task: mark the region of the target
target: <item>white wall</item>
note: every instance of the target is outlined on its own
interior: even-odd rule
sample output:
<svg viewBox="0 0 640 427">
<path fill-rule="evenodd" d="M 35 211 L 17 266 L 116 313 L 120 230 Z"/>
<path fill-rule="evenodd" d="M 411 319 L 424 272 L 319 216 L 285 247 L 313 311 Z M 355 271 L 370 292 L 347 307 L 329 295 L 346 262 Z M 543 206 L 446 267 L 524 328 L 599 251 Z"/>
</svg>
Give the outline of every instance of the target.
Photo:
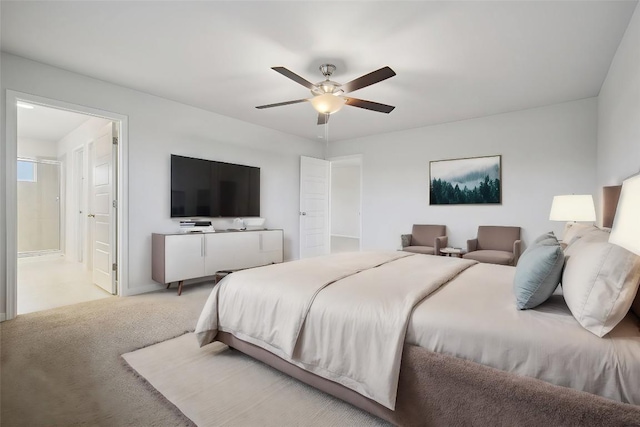
<svg viewBox="0 0 640 427">
<path fill-rule="evenodd" d="M 350 165 L 346 167 L 332 162 L 331 175 L 331 234 L 335 235 L 353 237 L 359 237 L 360 233 L 359 213 L 360 207 L 360 166 Z"/>
<path fill-rule="evenodd" d="M 597 170 L 597 186 L 618 185 L 626 178 L 640 172 L 640 7 L 636 6 L 635 12 L 631 19 L 628 27 L 615 55 L 598 97 L 598 138 L 597 151 L 598 155 Z"/>
<path fill-rule="evenodd" d="M 17 153 L 18 157 L 34 158 L 57 159 L 57 141 L 39 139 L 18 137 Z"/>
<path fill-rule="evenodd" d="M 168 100 L 11 55 L 2 52 L 0 60 L 2 98 L 0 102 L 3 130 L 5 126 L 4 106 L 8 89 L 127 115 L 129 122 L 129 198 L 128 202 L 129 228 L 129 294 L 162 288 L 151 280 L 151 233 L 176 230 L 177 224 L 170 219 L 170 153 L 230 162 L 240 163 L 261 167 L 261 208 L 268 227 L 285 229 L 285 259 L 297 258 L 299 233 L 298 221 L 299 203 L 299 155 L 320 157 L 323 151 L 321 144 Z M 0 212 L 1 253 L 0 258 L 0 307 L 4 307 L 5 247 L 4 212 Z M 3 174 L 0 178 L 0 199 L 5 206 L 5 178 Z M 6 147 L 6 136 L 3 132 L 0 156 L 4 159 Z"/>
<path fill-rule="evenodd" d="M 466 246 L 466 239 L 475 237 L 478 225 L 507 225 L 522 226 L 525 244 L 541 233 L 551 230 L 561 234 L 564 224 L 549 221 L 548 217 L 553 196 L 561 194 L 593 194 L 595 187 L 597 117 L 596 98 L 469 120 L 385 134 L 331 144 L 330 156 L 363 154 L 362 249 L 397 249 L 400 245 L 400 234 L 410 232 L 413 223 L 447 224 L 451 246 Z M 487 205 L 429 206 L 429 161 L 479 156 L 502 155 L 502 205 Z"/>
</svg>

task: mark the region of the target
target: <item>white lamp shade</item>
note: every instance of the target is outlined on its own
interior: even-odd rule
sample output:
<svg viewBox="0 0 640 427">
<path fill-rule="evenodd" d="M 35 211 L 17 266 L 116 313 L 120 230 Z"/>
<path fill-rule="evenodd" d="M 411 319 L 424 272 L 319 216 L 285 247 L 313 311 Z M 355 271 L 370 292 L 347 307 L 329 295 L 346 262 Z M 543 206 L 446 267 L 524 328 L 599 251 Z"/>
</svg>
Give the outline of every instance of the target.
<svg viewBox="0 0 640 427">
<path fill-rule="evenodd" d="M 609 241 L 634 253 L 640 255 L 640 175 L 637 175 L 624 181 L 623 184 Z"/>
<path fill-rule="evenodd" d="M 550 220 L 557 221 L 581 221 L 592 222 L 596 220 L 596 216 L 593 198 L 591 195 L 562 195 L 554 197 L 549 218 Z"/>
<path fill-rule="evenodd" d="M 344 105 L 346 101 L 344 98 L 331 94 L 324 94 L 313 97 L 310 101 L 313 107 L 320 113 L 328 114 L 332 114 L 340 110 Z"/>
</svg>

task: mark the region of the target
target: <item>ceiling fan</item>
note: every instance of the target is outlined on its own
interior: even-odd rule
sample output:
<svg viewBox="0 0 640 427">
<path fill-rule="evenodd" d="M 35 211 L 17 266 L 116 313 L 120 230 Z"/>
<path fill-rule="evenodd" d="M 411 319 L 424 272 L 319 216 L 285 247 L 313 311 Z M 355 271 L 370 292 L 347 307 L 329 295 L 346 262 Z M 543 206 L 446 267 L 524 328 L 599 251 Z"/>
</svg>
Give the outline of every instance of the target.
<svg viewBox="0 0 640 427">
<path fill-rule="evenodd" d="M 311 90 L 313 97 L 265 105 L 257 106 L 257 110 L 305 102 L 309 101 L 318 112 L 318 125 L 323 125 L 327 123 L 330 115 L 340 110 L 345 104 L 351 106 L 389 114 L 396 107 L 388 105 L 346 96 L 343 95 L 380 82 L 396 75 L 392 69 L 387 66 L 362 76 L 345 84 L 342 84 L 329 80 L 336 68 L 334 64 L 324 64 L 319 67 L 321 73 L 325 76 L 325 80 L 315 84 L 308 81 L 284 67 L 272 67 L 273 70 Z"/>
</svg>

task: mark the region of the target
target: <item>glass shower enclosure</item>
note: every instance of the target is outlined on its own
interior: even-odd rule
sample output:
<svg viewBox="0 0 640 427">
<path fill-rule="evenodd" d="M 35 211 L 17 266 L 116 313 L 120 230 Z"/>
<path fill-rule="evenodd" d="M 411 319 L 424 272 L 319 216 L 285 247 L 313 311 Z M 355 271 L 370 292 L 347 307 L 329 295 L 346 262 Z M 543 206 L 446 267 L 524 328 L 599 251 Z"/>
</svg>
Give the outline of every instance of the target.
<svg viewBox="0 0 640 427">
<path fill-rule="evenodd" d="M 17 171 L 17 204 L 18 228 L 17 233 L 18 257 L 48 254 L 61 251 L 61 209 L 60 200 L 61 178 L 61 165 L 60 161 L 26 158 L 18 158 Z"/>
</svg>

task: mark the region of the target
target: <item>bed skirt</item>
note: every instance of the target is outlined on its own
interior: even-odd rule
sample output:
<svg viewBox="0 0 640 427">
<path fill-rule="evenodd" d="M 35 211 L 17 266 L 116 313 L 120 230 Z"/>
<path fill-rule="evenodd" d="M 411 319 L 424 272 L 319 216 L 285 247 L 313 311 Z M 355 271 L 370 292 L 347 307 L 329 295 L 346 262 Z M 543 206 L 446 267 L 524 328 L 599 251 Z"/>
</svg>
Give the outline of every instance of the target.
<svg viewBox="0 0 640 427">
<path fill-rule="evenodd" d="M 532 378 L 520 376 L 454 357 L 437 353 L 412 345 L 404 345 L 395 412 L 341 385 L 304 370 L 259 347 L 241 340 L 228 333 L 218 332 L 215 340 L 223 343 L 301 381 L 399 426 L 446 426 L 469 425 L 538 426 L 640 426 L 640 406 L 621 403 L 584 392 L 554 385 Z"/>
</svg>

